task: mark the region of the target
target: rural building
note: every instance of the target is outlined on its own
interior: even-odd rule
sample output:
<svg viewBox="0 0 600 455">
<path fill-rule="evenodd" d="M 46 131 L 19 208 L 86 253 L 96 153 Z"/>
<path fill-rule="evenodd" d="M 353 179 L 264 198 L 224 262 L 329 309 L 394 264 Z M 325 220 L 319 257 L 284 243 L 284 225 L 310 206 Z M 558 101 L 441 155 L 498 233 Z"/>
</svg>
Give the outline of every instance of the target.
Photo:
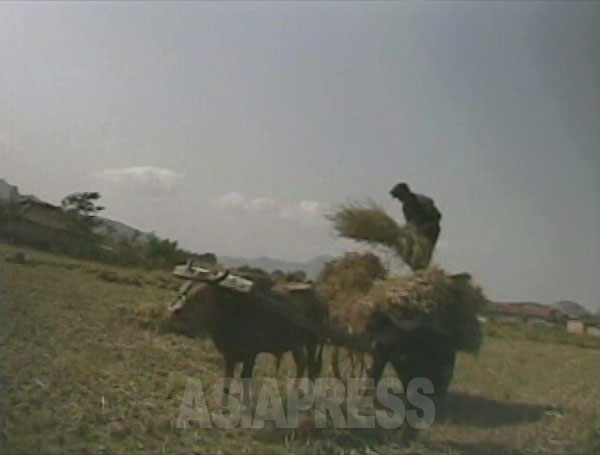
<svg viewBox="0 0 600 455">
<path fill-rule="evenodd" d="M 566 328 L 567 332 L 577 334 L 584 334 L 586 331 L 586 325 L 584 321 L 582 320 L 569 320 L 568 322 L 567 320 Z"/>
<path fill-rule="evenodd" d="M 586 328 L 586 333 L 591 336 L 598 337 L 600 337 L 600 326 L 598 325 L 591 325 Z"/>
<path fill-rule="evenodd" d="M 60 207 L 44 202 L 33 196 L 19 196 L 17 204 L 9 202 L 2 204 L 3 214 L 6 218 L 0 224 L 0 238 L 10 243 L 28 245 L 37 248 L 81 256 L 96 254 L 97 244 L 97 238 L 77 228 L 77 220 L 71 214 L 67 213 Z"/>
<path fill-rule="evenodd" d="M 557 309 L 566 315 L 570 319 L 584 319 L 592 316 L 590 312 L 585 308 L 581 305 L 575 302 L 571 301 L 563 300 L 552 304 L 552 307 Z"/>
<path fill-rule="evenodd" d="M 19 204 L 20 208 L 20 214 L 22 218 L 28 221 L 36 223 L 56 229 L 68 230 L 71 226 L 72 222 L 70 219 L 61 208 L 45 202 L 40 201 L 34 198 L 22 198 Z"/>
<path fill-rule="evenodd" d="M 588 313 L 588 314 L 578 318 L 568 319 L 566 326 L 568 332 L 578 334 L 585 334 L 598 337 L 600 336 L 600 316 Z"/>
<path fill-rule="evenodd" d="M 486 316 L 489 320 L 503 322 L 524 322 L 534 324 L 538 324 L 553 325 L 565 321 L 565 316 L 560 310 L 534 302 L 490 302 L 488 308 Z"/>
</svg>

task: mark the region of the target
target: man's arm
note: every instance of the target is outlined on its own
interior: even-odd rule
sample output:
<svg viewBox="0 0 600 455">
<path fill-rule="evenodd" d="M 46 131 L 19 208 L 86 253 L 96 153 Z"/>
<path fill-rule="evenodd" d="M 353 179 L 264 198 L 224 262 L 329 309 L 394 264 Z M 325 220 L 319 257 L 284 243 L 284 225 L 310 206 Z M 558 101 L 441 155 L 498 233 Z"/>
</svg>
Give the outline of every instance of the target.
<svg viewBox="0 0 600 455">
<path fill-rule="evenodd" d="M 420 215 L 422 210 L 421 205 L 417 197 L 414 193 L 409 193 L 405 195 L 403 202 L 403 212 L 407 223 L 418 223 L 420 219 Z"/>
<path fill-rule="evenodd" d="M 416 195 L 416 199 L 418 199 L 418 203 L 420 206 L 420 212 L 419 217 L 422 222 L 439 222 L 442 216 L 441 214 L 435 205 L 434 201 L 430 198 L 426 196 L 418 194 L 420 195 Z"/>
</svg>

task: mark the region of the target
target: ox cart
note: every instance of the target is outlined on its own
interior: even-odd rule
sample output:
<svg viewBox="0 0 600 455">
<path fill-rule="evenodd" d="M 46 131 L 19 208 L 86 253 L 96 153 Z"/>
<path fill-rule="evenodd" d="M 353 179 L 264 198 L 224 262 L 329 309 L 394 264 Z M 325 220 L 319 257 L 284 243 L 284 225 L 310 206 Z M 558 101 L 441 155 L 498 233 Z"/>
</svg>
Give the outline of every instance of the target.
<svg viewBox="0 0 600 455">
<path fill-rule="evenodd" d="M 380 310 L 373 308 L 372 302 L 364 300 L 355 304 L 368 307 L 363 312 L 368 320 L 364 326 L 366 330 L 356 330 L 349 325 L 335 318 L 328 318 L 326 323 L 311 320 L 291 308 L 281 296 L 285 294 L 296 294 L 315 291 L 313 285 L 308 283 L 290 283 L 270 290 L 258 289 L 254 281 L 228 270 L 216 270 L 195 266 L 190 260 L 184 265 L 176 266 L 172 274 L 185 280 L 177 296 L 169 305 L 172 311 L 185 304 L 188 294 L 196 283 L 202 282 L 225 288 L 240 294 L 252 293 L 263 309 L 277 314 L 297 326 L 316 335 L 320 342 L 331 346 L 331 370 L 334 376 L 342 380 L 368 375 L 377 381 L 381 376 L 389 360 L 397 371 L 407 369 L 406 361 L 421 362 L 414 355 L 429 357 L 441 365 L 426 369 L 436 375 L 438 369 L 445 370 L 439 373 L 441 388 L 446 388 L 453 371 L 455 352 L 460 348 L 450 347 L 452 339 L 442 331 L 433 329 L 429 322 L 413 318 L 390 318 Z M 466 275 L 461 274 L 450 277 L 454 280 L 462 281 Z M 442 353 L 442 358 L 436 358 L 437 353 Z M 399 359 L 394 365 L 393 359 Z"/>
<path fill-rule="evenodd" d="M 376 384 L 382 377 L 386 365 L 391 364 L 402 384 L 410 389 L 410 382 L 416 378 L 427 378 L 432 388 L 434 402 L 441 404 L 453 375 L 456 352 L 460 350 L 478 349 L 480 341 L 480 330 L 474 309 L 484 296 L 471 283 L 468 274 L 446 275 L 441 269 L 431 268 L 407 277 L 396 277 L 384 280 L 383 284 L 393 285 L 386 305 L 378 304 L 371 297 L 350 303 L 348 314 L 359 309 L 359 324 L 355 324 L 341 312 L 338 319 L 329 317 L 312 319 L 294 310 L 291 304 L 298 297 L 318 297 L 312 285 L 305 283 L 291 283 L 277 289 L 261 288 L 252 280 L 226 270 L 213 270 L 195 266 L 189 262 L 174 269 L 174 275 L 185 280 L 178 295 L 170 305 L 171 311 L 177 312 L 186 305 L 189 296 L 197 287 L 202 294 L 207 288 L 227 301 L 227 296 L 234 295 L 235 304 L 226 310 L 245 314 L 245 318 L 236 330 L 248 330 L 247 320 L 253 319 L 257 312 L 262 312 L 262 331 L 272 331 L 273 324 L 287 325 L 286 331 L 298 331 L 306 334 L 320 345 L 319 354 L 308 357 L 318 360 L 318 368 L 308 368 L 309 378 L 314 379 L 321 366 L 322 347 L 326 344 L 331 346 L 330 368 L 334 376 L 344 381 L 353 378 L 369 378 Z M 252 352 L 250 363 L 245 363 L 242 355 L 237 359 L 243 362 L 242 377 L 251 378 L 255 352 L 281 354 L 285 351 L 256 350 Z M 221 352 L 225 355 L 226 377 L 231 377 L 234 369 L 228 367 L 226 352 Z M 407 439 L 414 437 L 416 430 L 407 426 L 405 430 Z M 211 306 L 224 310 L 226 303 L 220 304 L 212 300 Z M 298 359 L 290 344 L 286 351 L 292 350 L 298 369 Z M 239 331 L 231 336 L 236 340 L 243 338 Z M 329 313 L 329 305 L 321 301 L 320 305 Z M 471 324 L 471 331 L 463 329 Z M 464 327 L 452 332 L 452 328 Z"/>
</svg>

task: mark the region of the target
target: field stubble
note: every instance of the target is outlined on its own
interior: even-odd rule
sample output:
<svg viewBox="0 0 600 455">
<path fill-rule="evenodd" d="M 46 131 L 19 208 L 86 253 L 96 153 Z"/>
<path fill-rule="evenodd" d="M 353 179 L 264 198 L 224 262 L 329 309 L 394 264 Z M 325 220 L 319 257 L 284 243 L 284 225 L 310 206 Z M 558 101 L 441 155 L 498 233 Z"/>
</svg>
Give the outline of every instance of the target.
<svg viewBox="0 0 600 455">
<path fill-rule="evenodd" d="M 331 432 L 295 439 L 276 431 L 201 429 L 193 427 L 183 430 L 175 427 L 187 376 L 199 378 L 209 385 L 221 374 L 221 359 L 209 340 L 146 329 L 134 317 L 141 304 L 160 304 L 172 298 L 176 284 L 166 272 L 151 272 L 113 267 L 26 250 L 30 263 L 1 262 L 1 330 L 2 382 L 1 433 L 3 453 L 17 454 L 76 453 L 154 453 L 177 454 L 204 453 L 254 453 L 267 454 L 292 453 L 471 454 L 588 453 L 598 449 L 597 417 L 598 391 L 598 350 L 569 345 L 502 336 L 488 336 L 478 357 L 460 354 L 445 410 L 411 447 L 402 447 L 391 438 L 342 437 Z M 281 379 L 295 371 L 288 357 L 277 374 L 271 356 L 261 357 L 258 378 L 278 374 Z M 14 255 L 17 249 L 2 245 L 3 257 Z"/>
</svg>

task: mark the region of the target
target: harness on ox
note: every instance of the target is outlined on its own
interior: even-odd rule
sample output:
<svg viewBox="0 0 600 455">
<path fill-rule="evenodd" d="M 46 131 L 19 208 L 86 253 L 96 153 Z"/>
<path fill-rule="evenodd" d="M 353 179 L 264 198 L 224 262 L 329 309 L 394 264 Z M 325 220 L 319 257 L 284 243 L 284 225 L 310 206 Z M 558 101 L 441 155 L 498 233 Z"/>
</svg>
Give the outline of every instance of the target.
<svg viewBox="0 0 600 455">
<path fill-rule="evenodd" d="M 217 272 L 201 267 L 193 266 L 191 260 L 184 265 L 176 266 L 173 271 L 173 275 L 186 280 L 179 290 L 177 296 L 168 306 L 171 311 L 176 313 L 184 306 L 188 298 L 192 297 L 207 285 L 219 286 L 232 291 L 242 293 L 248 293 L 252 292 L 261 297 L 255 302 L 261 302 L 265 309 L 276 313 L 298 326 L 317 335 L 320 339 L 336 345 L 346 346 L 362 352 L 370 351 L 370 344 L 356 335 L 328 324 L 317 324 L 291 309 L 283 297 L 286 295 L 314 291 L 313 284 L 296 282 L 276 285 L 273 289 L 264 292 L 255 287 L 255 283 L 251 280 L 232 273 L 228 270 Z"/>
<path fill-rule="evenodd" d="M 173 301 L 168 304 L 170 310 L 176 312 L 184 306 L 188 297 L 189 297 L 197 292 L 191 292 L 193 287 L 196 291 L 209 281 L 216 285 L 231 289 L 239 292 L 248 293 L 252 288 L 253 282 L 242 277 L 232 274 L 227 270 L 223 272 L 219 275 L 209 269 L 193 265 L 191 258 L 186 264 L 175 266 L 172 274 L 178 278 L 182 278 L 186 280 L 180 288 L 176 297 Z"/>
<path fill-rule="evenodd" d="M 182 307 L 188 298 L 193 296 L 208 283 L 241 293 L 249 293 L 253 291 L 260 294 L 262 298 L 272 305 L 279 307 L 286 304 L 280 297 L 286 294 L 305 292 L 313 289 L 313 285 L 306 283 L 287 283 L 276 286 L 266 293 L 257 291 L 254 281 L 234 274 L 227 270 L 219 272 L 215 272 L 202 267 L 193 266 L 191 260 L 184 265 L 176 266 L 173 271 L 174 276 L 185 279 L 185 283 L 181 286 L 176 297 L 168 306 L 171 311 L 176 311 Z M 296 316 L 293 322 L 298 322 Z"/>
</svg>

